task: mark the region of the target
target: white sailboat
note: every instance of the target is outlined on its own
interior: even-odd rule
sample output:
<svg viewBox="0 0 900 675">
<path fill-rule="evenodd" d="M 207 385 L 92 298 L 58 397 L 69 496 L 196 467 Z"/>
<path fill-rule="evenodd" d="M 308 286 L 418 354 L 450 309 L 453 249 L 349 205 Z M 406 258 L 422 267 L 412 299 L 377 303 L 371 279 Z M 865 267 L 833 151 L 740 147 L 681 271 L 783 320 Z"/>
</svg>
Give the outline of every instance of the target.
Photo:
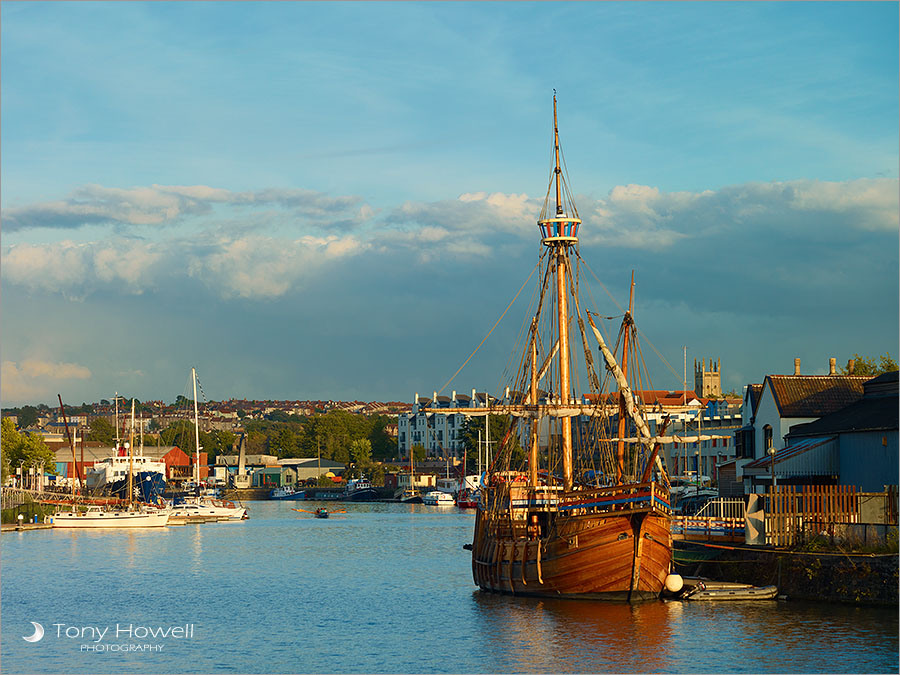
<svg viewBox="0 0 900 675">
<path fill-rule="evenodd" d="M 222 520 L 242 520 L 248 517 L 246 507 L 236 505 L 230 501 L 198 496 L 187 499 L 184 503 L 173 506 L 171 510 L 171 518 L 182 521 L 217 519 Z M 200 480 L 200 469 L 199 415 L 197 399 L 197 387 L 196 370 L 192 367 L 192 378 L 194 405 L 195 457 L 193 483 L 199 490 Z"/>
<path fill-rule="evenodd" d="M 133 451 L 134 401 L 132 398 L 132 425 L 131 442 L 125 442 L 129 460 L 127 473 L 128 487 L 127 507 L 123 509 L 104 510 L 97 506 L 93 506 L 82 512 L 77 510 L 77 506 L 73 503 L 71 511 L 58 512 L 52 518 L 52 528 L 135 528 L 162 527 L 168 524 L 170 514 L 166 510 L 144 507 L 135 507 L 133 497 L 134 492 L 133 487 L 134 470 Z"/>
</svg>

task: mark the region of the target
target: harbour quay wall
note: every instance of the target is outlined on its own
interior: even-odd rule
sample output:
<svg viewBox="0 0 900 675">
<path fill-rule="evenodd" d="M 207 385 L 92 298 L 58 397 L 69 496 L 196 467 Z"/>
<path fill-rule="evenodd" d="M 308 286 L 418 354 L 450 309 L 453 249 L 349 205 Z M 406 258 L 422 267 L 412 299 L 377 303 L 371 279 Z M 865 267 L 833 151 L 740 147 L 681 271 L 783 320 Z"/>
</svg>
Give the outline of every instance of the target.
<svg viewBox="0 0 900 675">
<path fill-rule="evenodd" d="M 836 602 L 860 605 L 898 606 L 900 583 L 900 561 L 897 554 L 870 554 L 799 552 L 791 552 L 772 549 L 756 550 L 751 547 L 724 549 L 716 559 L 701 563 L 697 573 L 712 579 L 752 584 L 756 586 L 776 585 L 781 593 L 790 599 Z"/>
</svg>

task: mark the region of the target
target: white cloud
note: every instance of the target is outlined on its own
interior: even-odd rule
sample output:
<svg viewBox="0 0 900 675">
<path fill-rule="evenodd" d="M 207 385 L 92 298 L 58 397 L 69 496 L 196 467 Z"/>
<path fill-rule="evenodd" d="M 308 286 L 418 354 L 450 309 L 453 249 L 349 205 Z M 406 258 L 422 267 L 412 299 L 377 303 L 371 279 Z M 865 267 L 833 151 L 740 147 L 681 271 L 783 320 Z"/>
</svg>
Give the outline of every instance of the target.
<svg viewBox="0 0 900 675">
<path fill-rule="evenodd" d="M 115 285 L 131 293 L 142 293 L 147 285 L 152 284 L 163 255 L 159 245 L 132 240 L 117 239 L 103 242 L 77 243 L 69 241 L 38 245 L 25 243 L 13 245 L 4 250 L 2 272 L 7 281 L 35 290 L 58 292 L 73 298 L 80 298 L 100 285 Z"/>
<path fill-rule="evenodd" d="M 174 223 L 185 217 L 211 213 L 216 205 L 247 206 L 277 206 L 306 219 L 314 219 L 321 226 L 358 223 L 371 217 L 373 211 L 360 197 L 352 196 L 331 197 L 317 191 L 297 189 L 269 189 L 257 192 L 236 192 L 202 185 L 190 186 L 172 186 L 156 185 L 123 189 L 96 185 L 86 185 L 76 190 L 65 199 L 8 209 L 4 213 L 4 226 L 7 231 L 17 231 L 40 227 L 62 229 L 70 229 L 92 224 L 112 224 L 130 226 L 160 226 Z"/>
<path fill-rule="evenodd" d="M 65 379 L 89 379 L 91 376 L 91 371 L 86 367 L 71 363 L 55 363 L 34 359 L 28 359 L 22 362 L 20 370 L 25 376 L 33 378 L 44 377 L 56 380 Z"/>
<path fill-rule="evenodd" d="M 315 276 L 331 271 L 340 275 L 342 265 L 362 254 L 378 257 L 398 254 L 413 264 L 432 265 L 442 260 L 451 265 L 493 257 L 504 258 L 538 242 L 537 216 L 541 202 L 524 194 L 473 192 L 437 202 L 406 202 L 375 221 L 375 210 L 353 198 L 332 199 L 304 190 L 237 193 L 204 186 L 175 187 L 128 191 L 91 187 L 91 193 L 113 202 L 125 193 L 132 208 L 149 212 L 183 213 L 194 204 L 259 201 L 298 205 L 318 224 L 340 212 L 347 220 L 329 222 L 355 234 L 284 236 L 284 219 L 243 219 L 228 213 L 231 226 L 154 241 L 118 237 L 91 242 L 17 243 L 3 250 L 2 276 L 7 283 L 82 299 L 102 288 L 132 295 L 155 291 L 164 283 L 197 278 L 222 298 L 276 298 L 306 286 Z M 630 257 L 670 252 L 685 261 L 688 254 L 712 255 L 709 270 L 719 269 L 713 263 L 727 254 L 733 267 L 759 268 L 759 256 L 767 254 L 769 266 L 788 265 L 780 251 L 811 245 L 843 249 L 854 231 L 889 235 L 898 231 L 898 183 L 896 179 L 862 179 L 845 182 L 801 181 L 741 184 L 712 191 L 666 193 L 653 186 L 631 184 L 613 187 L 604 199 L 577 198 L 583 223 L 579 232 L 583 248 L 623 249 Z M 803 267 L 814 262 L 800 260 L 788 274 L 805 274 Z"/>
<path fill-rule="evenodd" d="M 296 290 L 310 280 L 324 267 L 332 262 L 356 255 L 367 246 L 353 237 L 303 237 L 297 240 L 289 241 L 259 236 L 250 236 L 236 239 L 223 238 L 207 250 L 195 253 L 189 267 L 189 275 L 199 279 L 224 297 L 269 299 L 281 296 L 292 289 Z"/>
<path fill-rule="evenodd" d="M 861 230 L 882 231 L 896 231 L 900 225 L 898 218 L 900 195 L 897 181 L 889 179 L 860 179 L 843 183 L 816 181 L 807 181 L 794 183 L 792 206 L 799 211 L 812 211 L 836 214 L 844 214 L 851 218 L 851 225 Z"/>
<path fill-rule="evenodd" d="M 87 380 L 93 376 L 87 367 L 72 363 L 56 363 L 35 359 L 26 359 L 20 364 L 14 361 L 4 360 L 0 366 L 0 397 L 5 401 L 16 401 L 35 400 L 47 397 L 54 393 L 61 381 L 74 379 Z"/>
</svg>

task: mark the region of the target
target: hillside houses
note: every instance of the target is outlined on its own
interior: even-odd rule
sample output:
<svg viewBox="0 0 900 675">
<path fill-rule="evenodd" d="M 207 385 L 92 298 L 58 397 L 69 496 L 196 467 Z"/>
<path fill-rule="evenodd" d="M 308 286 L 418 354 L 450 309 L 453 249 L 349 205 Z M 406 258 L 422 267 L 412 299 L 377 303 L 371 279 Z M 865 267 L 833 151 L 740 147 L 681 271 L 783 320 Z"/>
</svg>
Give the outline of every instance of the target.
<svg viewBox="0 0 900 675">
<path fill-rule="evenodd" d="M 223 401 L 208 401 L 200 405 L 199 426 L 202 431 L 221 431 L 238 432 L 242 430 L 245 420 L 261 420 L 277 412 L 301 417 L 327 413 L 334 410 L 341 410 L 351 414 L 368 415 L 396 415 L 410 410 L 412 405 L 402 402 L 307 400 L 262 401 L 239 399 L 231 399 Z M 91 421 L 98 418 L 104 419 L 112 425 L 117 425 L 120 433 L 123 437 L 130 432 L 130 414 L 121 400 L 117 411 L 114 404 L 105 401 L 91 405 L 91 412 L 68 413 L 65 420 L 60 412 L 47 406 L 40 406 L 36 423 L 28 426 L 25 431 L 42 435 L 47 440 L 61 440 L 66 437 L 65 426 L 78 437 L 89 429 Z M 183 405 L 165 404 L 159 400 L 141 403 L 134 433 L 139 434 L 142 423 L 146 432 L 158 431 L 181 421 L 193 422 L 193 409 Z M 18 424 L 17 416 L 4 413 L 4 417 L 9 416 Z"/>
</svg>

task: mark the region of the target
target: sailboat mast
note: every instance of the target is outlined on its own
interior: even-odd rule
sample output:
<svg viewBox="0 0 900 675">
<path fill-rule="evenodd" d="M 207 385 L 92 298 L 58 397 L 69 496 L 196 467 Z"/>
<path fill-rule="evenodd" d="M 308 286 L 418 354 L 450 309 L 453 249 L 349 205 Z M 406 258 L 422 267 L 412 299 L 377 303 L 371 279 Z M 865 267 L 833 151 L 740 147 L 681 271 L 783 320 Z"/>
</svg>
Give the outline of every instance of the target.
<svg viewBox="0 0 900 675">
<path fill-rule="evenodd" d="M 194 477 L 195 489 L 199 495 L 200 471 L 199 465 L 200 457 L 199 428 L 199 418 L 197 398 L 196 371 L 192 366 L 192 380 L 193 388 L 194 410 L 195 436 L 195 464 Z"/>
<path fill-rule="evenodd" d="M 619 392 L 619 406 L 617 454 L 616 480 L 620 485 L 624 480 L 624 469 L 625 437 L 627 417 L 626 404 L 624 393 Z M 623 319 L 623 352 L 621 366 L 623 377 L 627 380 L 630 345 L 629 341 L 631 329 L 634 293 L 634 272 L 632 272 L 628 311 Z"/>
<path fill-rule="evenodd" d="M 128 508 L 131 509 L 133 502 L 133 491 L 134 487 L 133 482 L 133 451 L 134 429 L 135 403 L 134 399 L 132 399 L 131 422 L 129 446 L 129 453 L 128 484 Z"/>
<path fill-rule="evenodd" d="M 75 481 L 78 473 L 77 459 L 75 455 L 75 447 L 74 440 L 67 424 L 67 419 L 61 397 L 61 394 L 58 394 L 60 405 L 60 412 L 62 416 L 65 428 L 66 434 L 69 440 L 71 448 L 73 461 L 73 470 L 71 478 L 72 496 L 73 502 L 76 495 Z"/>
</svg>

